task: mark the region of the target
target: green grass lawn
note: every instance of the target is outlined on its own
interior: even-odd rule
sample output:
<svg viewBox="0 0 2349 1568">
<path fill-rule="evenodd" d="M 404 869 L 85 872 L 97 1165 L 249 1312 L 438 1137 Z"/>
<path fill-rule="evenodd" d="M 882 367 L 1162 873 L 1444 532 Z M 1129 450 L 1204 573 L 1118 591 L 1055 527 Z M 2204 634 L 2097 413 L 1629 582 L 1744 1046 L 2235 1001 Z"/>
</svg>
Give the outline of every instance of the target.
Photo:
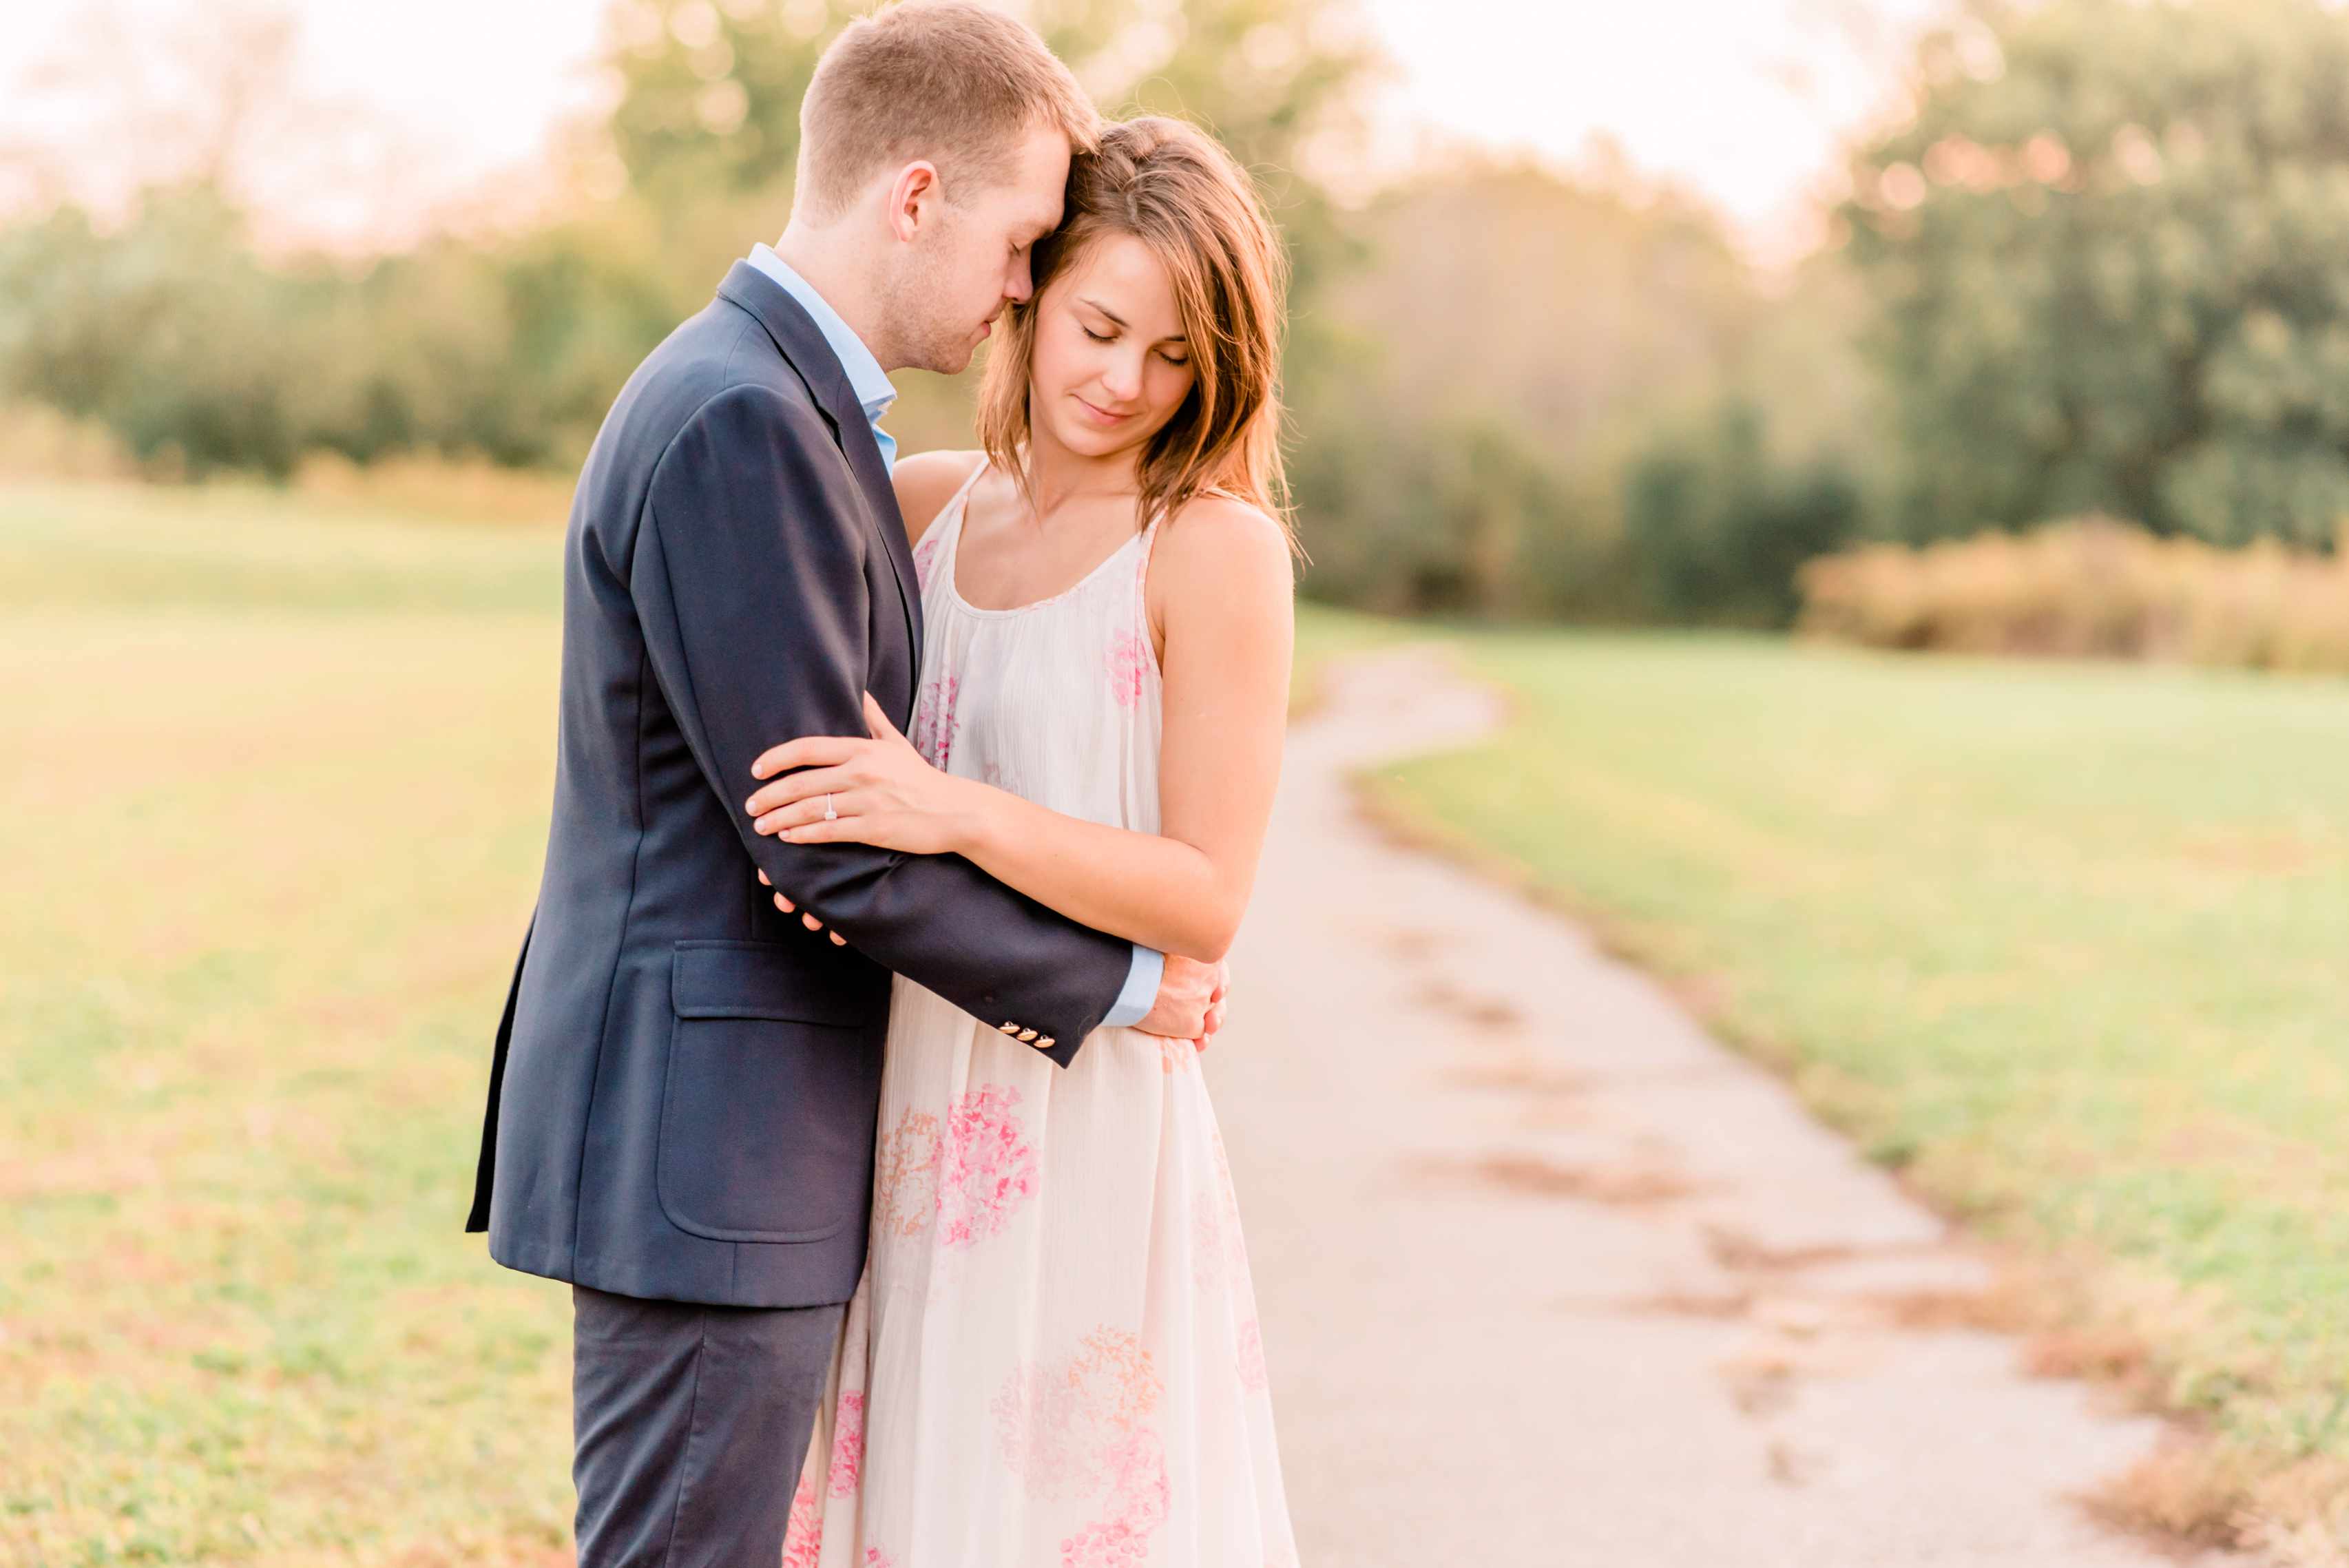
<svg viewBox="0 0 2349 1568">
<path fill-rule="evenodd" d="M 2170 1401 L 2209 1412 L 2234 1451 L 2271 1480 L 2298 1461 L 2339 1480 L 2349 1453 L 2349 683 L 2094 665 L 2030 665 L 1869 655 L 1755 640 L 1551 634 L 1464 636 L 1470 664 L 1518 698 L 1515 721 L 1493 744 L 1396 769 L 1375 786 L 1593 915 L 1623 948 L 1693 986 L 1729 1031 L 1786 1068 L 1809 1099 L 1951 1208 L 2045 1256 L 2085 1258 L 2091 1310 L 2147 1340 Z"/>
<path fill-rule="evenodd" d="M 12 884 L 0 913 L 0 1563 L 52 1565 L 151 1562 L 486 1563 L 555 1562 L 568 1540 L 567 1296 L 487 1264 L 478 1239 L 460 1235 L 495 1008 L 534 888 L 551 777 L 556 537 L 543 531 L 429 530 L 349 518 L 325 524 L 256 491 L 187 495 L 0 491 L 0 689 L 7 690 L 9 743 L 0 749 L 0 855 Z"/>
</svg>

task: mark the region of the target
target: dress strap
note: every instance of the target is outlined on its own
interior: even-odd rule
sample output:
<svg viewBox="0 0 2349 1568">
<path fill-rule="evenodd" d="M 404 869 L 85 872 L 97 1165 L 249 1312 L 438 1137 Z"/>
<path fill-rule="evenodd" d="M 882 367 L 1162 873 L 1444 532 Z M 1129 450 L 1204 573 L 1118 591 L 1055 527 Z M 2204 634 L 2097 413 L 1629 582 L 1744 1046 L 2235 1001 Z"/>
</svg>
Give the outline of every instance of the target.
<svg viewBox="0 0 2349 1568">
<path fill-rule="evenodd" d="M 1144 643 L 1151 645 L 1154 663 L 1158 655 L 1155 646 L 1155 633 L 1150 618 L 1148 598 L 1148 581 L 1156 542 L 1164 511 L 1152 519 L 1141 534 L 1137 563 L 1133 581 L 1133 624 Z"/>
<path fill-rule="evenodd" d="M 926 595 L 942 573 L 951 581 L 969 495 L 990 465 L 984 459 L 936 513 L 914 555 Z"/>
<path fill-rule="evenodd" d="M 950 536 L 942 542 L 945 553 L 958 552 L 958 539 L 967 512 L 968 497 L 989 468 L 989 462 L 983 458 L 941 510 L 933 524 L 934 531 L 943 527 Z"/>
<path fill-rule="evenodd" d="M 972 471 L 941 510 L 940 516 L 944 515 L 945 511 L 956 508 L 967 502 L 967 497 L 992 465 L 983 455 L 981 461 L 974 467 Z"/>
</svg>

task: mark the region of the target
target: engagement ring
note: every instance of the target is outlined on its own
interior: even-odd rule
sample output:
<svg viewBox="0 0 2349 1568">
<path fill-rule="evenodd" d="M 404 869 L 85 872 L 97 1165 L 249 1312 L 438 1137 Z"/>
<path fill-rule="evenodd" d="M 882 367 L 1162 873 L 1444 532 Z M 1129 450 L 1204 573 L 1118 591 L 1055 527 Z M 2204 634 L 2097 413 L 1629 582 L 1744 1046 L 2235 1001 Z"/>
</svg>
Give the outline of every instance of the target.
<svg viewBox="0 0 2349 1568">
<path fill-rule="evenodd" d="M 823 820 L 829 821 L 837 820 L 838 815 L 832 794 L 828 793 L 824 797 L 824 806 Z"/>
</svg>

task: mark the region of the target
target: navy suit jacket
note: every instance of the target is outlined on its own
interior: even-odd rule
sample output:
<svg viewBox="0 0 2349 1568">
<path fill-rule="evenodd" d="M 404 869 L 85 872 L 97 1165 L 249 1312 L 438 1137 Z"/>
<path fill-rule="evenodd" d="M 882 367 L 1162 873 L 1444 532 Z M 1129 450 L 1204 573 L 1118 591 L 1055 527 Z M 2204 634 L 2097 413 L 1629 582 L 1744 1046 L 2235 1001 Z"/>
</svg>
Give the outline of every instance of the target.
<svg viewBox="0 0 2349 1568">
<path fill-rule="evenodd" d="M 493 1258 L 516 1269 L 632 1296 L 770 1308 L 836 1303 L 851 1296 L 864 1262 L 891 971 L 904 974 L 988 1024 L 1036 1029 L 1062 1066 L 1112 1008 L 1133 965 L 1131 943 L 1078 926 L 951 856 L 916 857 L 855 845 L 795 845 L 754 832 L 744 807 L 760 752 L 795 736 L 861 734 L 866 689 L 902 729 L 910 718 L 920 659 L 919 585 L 884 461 L 838 362 L 809 315 L 769 277 L 738 263 L 708 308 L 678 327 L 632 376 L 604 423 L 584 467 L 567 531 L 556 792 L 540 898 L 499 1029 L 471 1230 L 487 1229 Z M 849 942 L 838 948 L 774 909 L 759 871 Z"/>
</svg>

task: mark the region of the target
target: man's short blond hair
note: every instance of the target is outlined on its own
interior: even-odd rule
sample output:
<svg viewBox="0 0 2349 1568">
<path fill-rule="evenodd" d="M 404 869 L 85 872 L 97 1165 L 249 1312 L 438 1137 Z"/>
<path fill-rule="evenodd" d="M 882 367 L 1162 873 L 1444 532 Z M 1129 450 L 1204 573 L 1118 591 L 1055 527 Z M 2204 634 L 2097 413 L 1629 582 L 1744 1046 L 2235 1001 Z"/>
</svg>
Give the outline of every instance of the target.
<svg viewBox="0 0 2349 1568">
<path fill-rule="evenodd" d="M 1033 126 L 1057 126 L 1079 152 L 1092 149 L 1099 133 L 1099 115 L 1068 69 L 1028 26 L 1009 15 L 967 0 L 911 0 L 859 19 L 843 30 L 823 55 L 802 105 L 797 201 L 817 221 L 837 216 L 876 173 L 921 158 L 938 164 L 950 197 L 989 187 L 1009 177 L 1020 141 Z"/>
</svg>

